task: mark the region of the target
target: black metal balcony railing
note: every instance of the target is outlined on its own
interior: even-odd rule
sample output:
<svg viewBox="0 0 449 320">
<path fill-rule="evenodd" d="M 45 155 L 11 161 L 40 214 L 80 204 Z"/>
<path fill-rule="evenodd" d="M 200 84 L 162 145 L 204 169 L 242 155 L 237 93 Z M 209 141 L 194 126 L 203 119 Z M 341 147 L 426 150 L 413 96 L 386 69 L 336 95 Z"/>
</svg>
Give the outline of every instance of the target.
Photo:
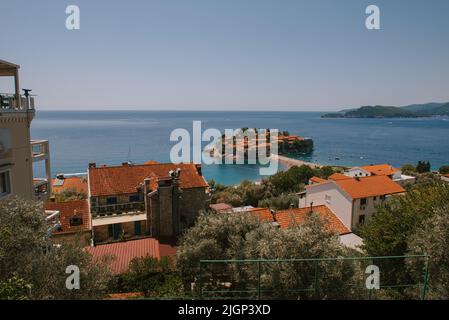
<svg viewBox="0 0 449 320">
<path fill-rule="evenodd" d="M 35 108 L 34 96 L 28 96 L 20 95 L 20 104 L 15 94 L 5 93 L 0 93 L 0 111 L 4 112 L 5 111 L 12 111 L 10 112 L 17 111 L 21 111 L 34 110 Z"/>
<path fill-rule="evenodd" d="M 91 205 L 91 212 L 94 217 L 100 217 L 116 215 L 130 214 L 134 214 L 138 212 L 145 212 L 145 206 L 144 202 L 135 202 L 133 203 L 127 203 L 108 205 Z"/>
</svg>

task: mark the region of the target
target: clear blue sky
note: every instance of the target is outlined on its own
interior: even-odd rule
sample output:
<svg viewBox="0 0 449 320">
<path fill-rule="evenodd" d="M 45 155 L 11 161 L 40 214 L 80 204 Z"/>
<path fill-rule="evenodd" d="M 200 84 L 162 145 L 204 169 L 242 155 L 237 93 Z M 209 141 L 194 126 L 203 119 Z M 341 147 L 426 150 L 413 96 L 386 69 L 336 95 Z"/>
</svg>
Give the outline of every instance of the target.
<svg viewBox="0 0 449 320">
<path fill-rule="evenodd" d="M 0 35 L 0 59 L 21 64 L 22 87 L 31 87 L 37 95 L 40 109 L 62 110 L 79 109 L 112 109 L 301 110 L 332 110 L 370 104 L 397 105 L 435 101 L 449 101 L 449 1 L 445 0 L 321 0 L 270 1 L 260 0 L 204 0 L 116 1 L 58 0 L 51 1 L 1 0 Z M 68 31 L 65 27 L 65 7 L 76 3 L 81 9 L 81 31 Z M 365 28 L 365 8 L 371 3 L 381 8 L 381 31 L 370 31 Z M 0 83 L 0 92 L 5 90 L 3 79 Z"/>
</svg>

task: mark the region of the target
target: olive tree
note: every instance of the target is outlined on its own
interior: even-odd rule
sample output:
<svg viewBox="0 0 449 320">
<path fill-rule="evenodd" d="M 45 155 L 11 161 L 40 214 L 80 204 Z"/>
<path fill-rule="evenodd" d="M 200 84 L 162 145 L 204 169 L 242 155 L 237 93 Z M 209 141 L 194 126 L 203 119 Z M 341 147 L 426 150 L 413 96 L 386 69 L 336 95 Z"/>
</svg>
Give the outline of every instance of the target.
<svg viewBox="0 0 449 320">
<path fill-rule="evenodd" d="M 78 244 L 66 244 L 59 246 L 52 245 L 51 240 L 48 236 L 47 231 L 48 226 L 44 216 L 44 212 L 41 202 L 28 201 L 18 198 L 14 198 L 0 202 L 0 283 L 9 290 L 7 296 L 14 296 L 14 292 L 11 292 L 11 288 L 16 288 L 18 296 L 24 297 L 23 283 L 28 287 L 26 298 L 33 299 L 90 299 L 103 297 L 109 277 L 109 271 L 107 265 L 101 261 L 93 261 L 90 255 Z M 79 268 L 80 274 L 80 290 L 69 290 L 66 286 L 66 281 L 70 274 L 66 273 L 68 266 L 75 266 Z"/>
</svg>

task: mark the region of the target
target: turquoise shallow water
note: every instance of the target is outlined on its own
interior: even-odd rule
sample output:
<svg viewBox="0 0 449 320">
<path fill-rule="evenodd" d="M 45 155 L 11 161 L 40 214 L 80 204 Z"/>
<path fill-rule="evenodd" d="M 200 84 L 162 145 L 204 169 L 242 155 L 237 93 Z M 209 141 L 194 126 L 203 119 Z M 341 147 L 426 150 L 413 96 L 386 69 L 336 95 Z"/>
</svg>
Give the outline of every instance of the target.
<svg viewBox="0 0 449 320">
<path fill-rule="evenodd" d="M 39 111 L 32 125 L 32 137 L 38 139 L 50 139 L 51 149 L 52 173 L 85 172 L 89 162 L 95 162 L 99 164 L 119 164 L 128 160 L 138 163 L 150 160 L 169 161 L 171 148 L 175 143 L 168 140 L 173 129 L 182 128 L 192 131 L 192 120 L 202 120 L 203 129 L 216 128 L 220 130 L 244 127 L 269 128 L 289 131 L 290 133 L 314 138 L 315 150 L 313 154 L 301 159 L 324 164 L 361 165 L 387 162 L 398 167 L 405 163 L 415 163 L 420 160 L 429 160 L 435 169 L 444 164 L 449 164 L 449 118 L 399 119 L 320 119 L 322 113 L 312 112 L 198 112 L 130 111 L 69 111 L 65 112 L 53 111 Z M 244 179 L 256 180 L 260 179 L 258 166 L 204 166 L 205 177 L 227 184 L 235 184 Z M 43 171 L 42 167 L 36 167 L 37 175 Z"/>
</svg>

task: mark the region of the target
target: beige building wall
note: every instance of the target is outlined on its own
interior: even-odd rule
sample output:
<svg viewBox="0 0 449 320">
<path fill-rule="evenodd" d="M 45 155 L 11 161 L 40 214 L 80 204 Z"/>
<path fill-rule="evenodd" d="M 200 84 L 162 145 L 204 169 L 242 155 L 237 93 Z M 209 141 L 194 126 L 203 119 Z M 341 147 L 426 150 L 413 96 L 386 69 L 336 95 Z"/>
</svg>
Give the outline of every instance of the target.
<svg viewBox="0 0 449 320">
<path fill-rule="evenodd" d="M 35 112 L 17 111 L 1 113 L 0 109 L 0 140 L 1 144 L 0 153 L 0 173 L 7 171 L 9 172 L 10 188 L 10 194 L 6 194 L 0 195 L 0 200 L 4 199 L 12 195 L 17 195 L 27 199 L 32 199 L 34 193 L 32 159 L 30 141 L 30 131 L 29 127 Z"/>
<path fill-rule="evenodd" d="M 312 187 L 307 188 L 307 193 L 305 198 L 301 199 L 300 203 L 300 207 L 306 207 L 310 206 L 313 201 L 313 206 L 320 205 L 325 205 L 331 209 L 345 225 L 347 228 L 352 229 L 353 225 L 352 214 L 353 210 L 352 199 L 344 193 L 338 188 L 335 183 L 325 183 L 323 184 L 315 185 Z"/>
</svg>

